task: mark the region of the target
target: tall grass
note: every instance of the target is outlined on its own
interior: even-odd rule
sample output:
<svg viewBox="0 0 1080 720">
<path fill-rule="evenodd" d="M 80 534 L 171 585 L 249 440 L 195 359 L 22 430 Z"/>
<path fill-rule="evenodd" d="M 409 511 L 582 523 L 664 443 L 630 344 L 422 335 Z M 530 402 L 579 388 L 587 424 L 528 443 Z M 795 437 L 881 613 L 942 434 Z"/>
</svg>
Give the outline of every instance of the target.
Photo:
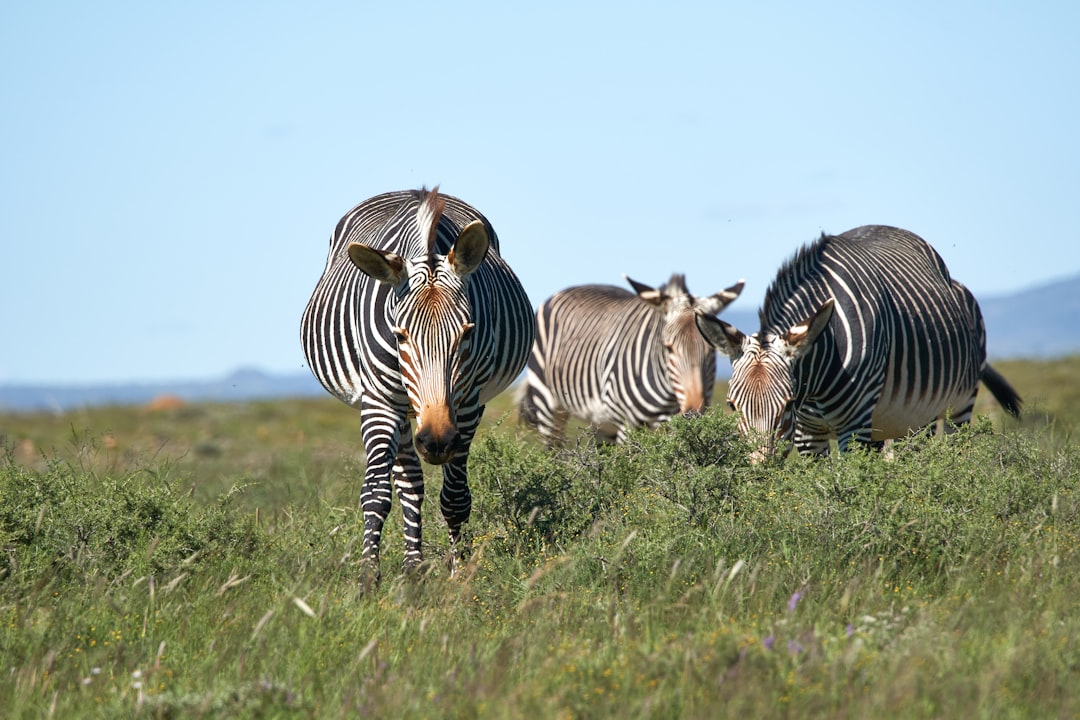
<svg viewBox="0 0 1080 720">
<path fill-rule="evenodd" d="M 0 658 L 0 705 L 8 717 L 328 718 L 339 717 L 625 718 L 680 717 L 1072 717 L 1080 713 L 1080 505 L 1080 464 L 1071 435 L 1070 407 L 1052 404 L 1070 390 L 1049 393 L 1042 422 L 992 424 L 985 416 L 956 435 L 898 443 L 892 461 L 871 452 L 750 466 L 731 417 L 719 412 L 633 435 L 624 447 L 597 447 L 584 437 L 558 453 L 546 452 L 498 405 L 473 447 L 470 469 L 474 498 L 471 560 L 452 578 L 435 491 L 424 502 L 427 563 L 403 576 L 400 514 L 396 506 L 385 533 L 381 586 L 360 587 L 359 418 L 328 400 L 194 406 L 162 412 L 115 408 L 67 415 L 0 417 Z"/>
<path fill-rule="evenodd" d="M 892 460 L 859 452 L 818 462 L 797 458 L 767 466 L 749 466 L 730 417 L 716 412 L 696 420 L 678 420 L 616 448 L 581 444 L 550 455 L 505 428 L 480 437 L 471 462 L 475 499 L 472 560 L 452 579 L 442 562 L 449 548 L 428 501 L 428 563 L 415 575 L 401 576 L 400 522 L 394 514 L 387 533 L 382 586 L 364 591 L 357 585 L 360 521 L 355 504 L 342 506 L 310 486 L 295 457 L 296 489 L 316 499 L 255 513 L 243 506 L 244 487 L 203 502 L 190 491 L 199 469 L 158 461 L 120 473 L 87 469 L 67 459 L 29 468 L 9 452 L 0 469 L 0 538 L 6 557 L 0 588 L 4 669 L 0 701 L 12 717 L 718 717 L 731 716 L 1068 717 L 1080 712 L 1080 669 L 1078 459 L 1074 448 L 1050 451 L 1025 431 L 993 433 L 985 420 L 954 436 L 903 442 Z"/>
</svg>

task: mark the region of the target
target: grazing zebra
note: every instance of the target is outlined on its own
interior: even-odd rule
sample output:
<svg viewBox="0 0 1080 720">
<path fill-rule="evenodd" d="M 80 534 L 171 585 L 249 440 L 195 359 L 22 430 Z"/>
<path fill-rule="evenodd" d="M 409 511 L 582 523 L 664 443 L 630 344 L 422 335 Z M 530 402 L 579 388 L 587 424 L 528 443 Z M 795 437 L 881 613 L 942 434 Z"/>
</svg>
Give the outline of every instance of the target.
<svg viewBox="0 0 1080 720">
<path fill-rule="evenodd" d="M 421 562 L 421 508 L 425 486 L 417 452 L 428 463 L 444 465 L 440 502 L 456 557 L 462 552 L 461 533 L 472 509 L 466 469 L 469 448 L 487 401 L 510 385 L 524 366 L 533 337 L 534 322 L 530 302 L 516 276 L 500 256 L 497 236 L 486 218 L 471 206 L 436 189 L 383 193 L 356 206 L 339 221 L 331 237 L 328 260 L 302 318 L 301 335 L 307 362 L 328 392 L 361 411 L 361 429 L 367 459 L 361 497 L 364 519 L 363 556 L 378 574 L 380 536 L 391 507 L 391 477 L 403 509 L 406 570 Z M 416 417 L 416 433 L 411 432 L 410 417 Z"/>
<path fill-rule="evenodd" d="M 744 287 L 742 282 L 708 297 L 696 298 L 688 292 L 683 275 L 676 274 L 658 290 L 626 278 L 636 293 L 609 285 L 589 285 L 567 288 L 547 300 L 537 311 L 537 334 L 519 394 L 520 418 L 538 430 L 550 447 L 561 441 L 569 415 L 594 423 L 603 439 L 622 441 L 632 428 L 644 425 L 654 427 L 676 413 L 702 412 L 710 399 L 715 377 L 715 353 L 694 327 L 695 313 L 714 315 L 736 298 Z"/>
<path fill-rule="evenodd" d="M 880 448 L 882 441 L 935 425 L 939 418 L 958 424 L 970 420 L 980 378 L 1009 413 L 1019 417 L 1020 398 L 1004 379 L 986 363 L 985 328 L 979 306 L 967 288 L 952 279 L 941 257 L 924 240 L 905 230 L 883 226 L 863 226 L 837 236 L 822 235 L 783 265 L 765 295 L 759 332 L 748 336 L 723 321 L 699 314 L 698 327 L 711 344 L 731 358 L 733 371 L 728 392 L 728 405 L 739 413 L 743 433 L 764 435 L 756 460 L 790 440 L 801 453 L 827 454 L 831 435 L 845 451 L 852 439 Z"/>
</svg>

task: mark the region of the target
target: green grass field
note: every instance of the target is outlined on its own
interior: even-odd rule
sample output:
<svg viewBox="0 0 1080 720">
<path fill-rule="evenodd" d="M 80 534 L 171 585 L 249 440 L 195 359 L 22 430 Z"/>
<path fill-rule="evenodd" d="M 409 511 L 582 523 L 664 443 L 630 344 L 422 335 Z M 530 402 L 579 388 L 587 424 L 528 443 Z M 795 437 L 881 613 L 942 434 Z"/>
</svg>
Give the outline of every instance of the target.
<svg viewBox="0 0 1080 720">
<path fill-rule="evenodd" d="M 1027 416 L 1020 423 L 1006 418 L 983 397 L 978 421 L 954 436 L 899 442 L 892 460 L 861 451 L 816 462 L 797 457 L 752 467 L 729 415 L 718 411 L 634 435 L 624 447 L 595 447 L 584 436 L 559 453 L 547 453 L 518 424 L 506 397 L 492 404 L 471 456 L 473 557 L 455 578 L 446 571 L 447 540 L 437 509 L 438 475 L 432 471 L 424 508 L 427 562 L 416 574 L 402 576 L 401 518 L 397 504 L 384 537 L 381 585 L 361 589 L 359 487 L 363 467 L 358 414 L 332 399 L 150 408 L 101 408 L 60 415 L 0 415 L 0 705 L 6 717 L 301 718 L 700 718 L 733 717 L 1068 718 L 1080 715 L 1080 467 L 1074 434 L 1080 420 L 1080 357 L 1061 361 L 996 363 L 1026 399 Z"/>
</svg>

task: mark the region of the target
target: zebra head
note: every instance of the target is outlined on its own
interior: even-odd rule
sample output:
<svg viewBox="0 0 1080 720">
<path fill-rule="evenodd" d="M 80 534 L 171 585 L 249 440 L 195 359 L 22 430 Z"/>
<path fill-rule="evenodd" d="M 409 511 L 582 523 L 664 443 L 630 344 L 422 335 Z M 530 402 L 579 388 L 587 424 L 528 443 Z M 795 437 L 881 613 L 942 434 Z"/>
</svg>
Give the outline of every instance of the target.
<svg viewBox="0 0 1080 720">
<path fill-rule="evenodd" d="M 688 291 L 683 274 L 674 274 L 665 286 L 656 289 L 623 275 L 640 299 L 659 308 L 663 316 L 660 341 L 665 358 L 667 375 L 682 414 L 703 412 L 709 401 L 715 377 L 715 353 L 694 326 L 696 314 L 714 316 L 739 296 L 744 286 L 743 280 L 711 296 L 696 298 Z"/>
<path fill-rule="evenodd" d="M 414 441 L 417 451 L 429 463 L 442 464 L 452 459 L 462 443 L 457 426 L 457 412 L 470 381 L 474 325 L 467 292 L 470 277 L 484 261 L 491 243 L 488 233 L 482 221 L 473 221 L 461 230 L 448 254 L 440 255 L 435 250 L 435 240 L 445 202 L 433 192 L 418 208 L 417 223 L 426 241 L 427 252 L 408 260 L 393 252 L 354 242 L 347 247 L 350 259 L 361 272 L 392 287 L 396 298 L 391 311 L 391 330 L 396 341 L 399 369 L 417 425 Z"/>
<path fill-rule="evenodd" d="M 765 329 L 748 336 L 726 322 L 707 315 L 698 315 L 696 320 L 699 330 L 712 346 L 731 358 L 732 374 L 728 388 L 727 404 L 739 417 L 739 429 L 746 436 L 760 439 L 760 445 L 752 456 L 754 461 L 760 461 L 794 439 L 796 406 L 795 363 L 812 345 L 832 317 L 835 300 L 830 297 L 804 322 L 780 332 L 773 332 Z"/>
</svg>

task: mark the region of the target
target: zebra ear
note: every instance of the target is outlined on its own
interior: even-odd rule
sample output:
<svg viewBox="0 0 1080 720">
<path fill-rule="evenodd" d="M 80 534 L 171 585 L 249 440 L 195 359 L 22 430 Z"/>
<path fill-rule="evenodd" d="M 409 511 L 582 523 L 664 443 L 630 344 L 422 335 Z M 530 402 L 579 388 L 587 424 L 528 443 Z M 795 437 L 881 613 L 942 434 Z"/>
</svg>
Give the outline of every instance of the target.
<svg viewBox="0 0 1080 720">
<path fill-rule="evenodd" d="M 482 221 L 476 220 L 467 225 L 461 232 L 447 257 L 450 265 L 460 277 L 464 277 L 475 271 L 484 260 L 490 247 L 490 239 Z"/>
<path fill-rule="evenodd" d="M 797 356 L 808 350 L 818 336 L 828 324 L 835 308 L 835 298 L 829 298 L 821 306 L 806 322 L 799 325 L 792 326 L 784 336 L 784 340 L 788 345 L 793 356 Z"/>
<path fill-rule="evenodd" d="M 663 302 L 664 296 L 662 292 L 649 286 L 634 280 L 628 276 L 624 274 L 623 277 L 631 286 L 640 299 L 651 304 L 658 305 Z"/>
<path fill-rule="evenodd" d="M 405 279 L 405 263 L 402 257 L 392 252 L 378 250 L 360 243 L 353 242 L 348 245 L 349 258 L 360 271 L 376 280 L 396 286 L 400 285 Z"/>
<path fill-rule="evenodd" d="M 715 317 L 711 314 L 704 314 L 695 312 L 695 321 L 699 330 L 708 343 L 721 352 L 734 360 L 742 354 L 742 348 L 745 335 L 735 327 Z"/>
<path fill-rule="evenodd" d="M 714 315 L 718 313 L 739 296 L 745 284 L 744 280 L 740 280 L 734 285 L 711 296 L 697 299 L 695 306 L 695 310 L 703 314 Z"/>
</svg>

